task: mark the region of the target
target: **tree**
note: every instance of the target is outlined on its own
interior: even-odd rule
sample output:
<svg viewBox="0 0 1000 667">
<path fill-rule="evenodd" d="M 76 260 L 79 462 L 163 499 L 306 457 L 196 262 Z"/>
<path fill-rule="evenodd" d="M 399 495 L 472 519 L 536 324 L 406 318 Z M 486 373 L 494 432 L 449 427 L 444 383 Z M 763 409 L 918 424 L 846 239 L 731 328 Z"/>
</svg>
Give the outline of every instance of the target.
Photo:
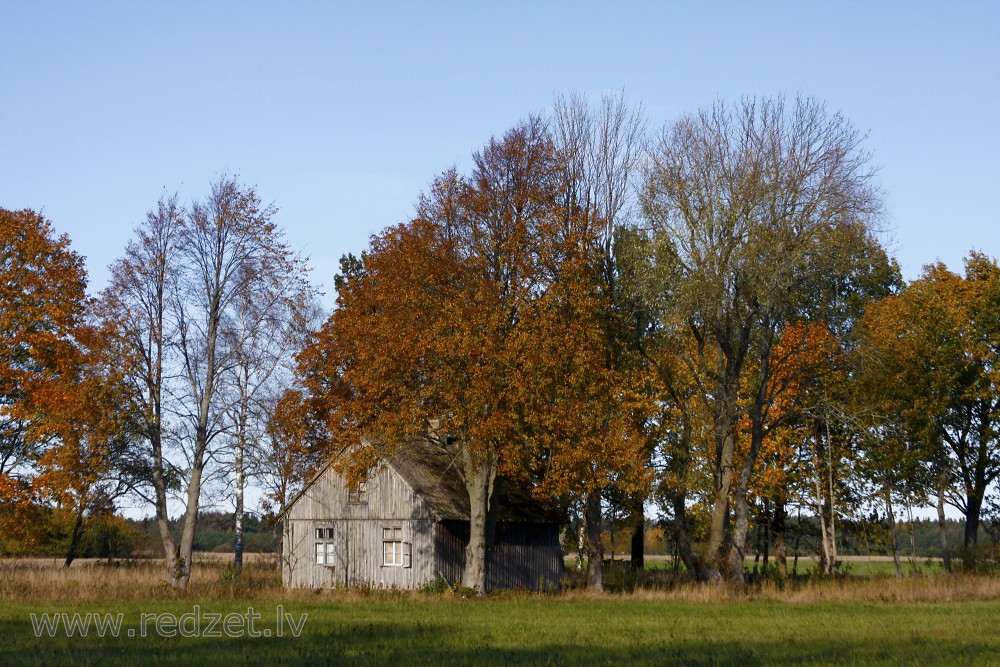
<svg viewBox="0 0 1000 667">
<path fill-rule="evenodd" d="M 138 405 L 142 436 L 149 445 L 149 464 L 155 508 L 172 586 L 183 589 L 189 582 L 198 508 L 209 464 L 219 457 L 222 440 L 232 432 L 230 418 L 239 396 L 249 392 L 249 375 L 244 375 L 243 392 L 235 382 L 240 354 L 248 354 L 249 335 L 264 331 L 275 311 L 260 306 L 289 285 L 297 285 L 301 270 L 272 220 L 276 209 L 263 205 L 254 188 L 242 185 L 235 177 L 224 175 L 212 184 L 209 196 L 185 213 L 173 198 L 163 198 L 113 271 L 115 279 L 104 295 L 106 318 L 116 327 L 127 379 Z M 179 543 L 169 532 L 168 515 L 170 493 L 181 490 L 184 509 Z"/>
<path fill-rule="evenodd" d="M 526 323 L 532 314 L 532 305 L 546 287 L 545 263 L 551 264 L 554 247 L 545 245 L 561 221 L 558 204 L 560 189 L 555 152 L 542 121 L 530 118 L 474 154 L 474 169 L 467 178 L 452 170 L 440 176 L 418 206 L 418 218 L 374 236 L 360 263 L 345 261 L 349 273 L 338 278 L 338 307 L 300 358 L 303 384 L 326 415 L 335 451 L 353 447 L 354 477 L 412 437 L 426 433 L 429 420 L 440 426 L 431 435 L 458 443 L 456 464 L 464 480 L 472 511 L 463 585 L 485 592 L 491 534 L 497 511 L 495 493 L 498 474 L 522 476 L 525 398 L 529 393 L 519 357 L 530 345 Z"/>
<path fill-rule="evenodd" d="M 881 200 L 860 135 L 839 113 L 829 114 L 819 101 L 798 98 L 791 106 L 780 99 L 745 99 L 735 106 L 721 103 L 666 127 L 652 156 L 642 204 L 670 283 L 660 284 L 660 301 L 687 327 L 696 344 L 683 350 L 695 353 L 687 362 L 711 410 L 714 427 L 712 517 L 707 559 L 741 582 L 749 518 L 747 493 L 763 440 L 768 409 L 773 398 L 769 393 L 773 349 L 786 325 L 808 312 L 809 290 L 822 276 L 847 274 L 877 247 L 868 228 L 880 212 Z M 750 445 L 741 464 L 735 457 L 741 386 L 749 372 Z"/>
<path fill-rule="evenodd" d="M 50 433 L 38 429 L 39 406 L 46 391 L 66 381 L 67 361 L 76 355 L 76 337 L 86 315 L 86 275 L 83 258 L 70 249 L 70 241 L 65 235 L 57 236 L 48 220 L 32 210 L 11 211 L 0 208 L 0 527 L 5 536 L 15 535 L 28 540 L 42 501 L 33 486 L 37 473 L 37 462 L 56 441 Z"/>
<path fill-rule="evenodd" d="M 248 474 L 263 457 L 272 410 L 280 396 L 291 383 L 293 354 L 300 348 L 317 311 L 314 292 L 306 279 L 307 269 L 302 259 L 294 256 L 279 242 L 268 250 L 267 265 L 259 262 L 245 262 L 236 278 L 239 288 L 234 294 L 228 323 L 224 335 L 232 355 L 231 375 L 227 377 L 226 418 L 230 428 L 229 439 L 233 455 L 234 495 L 234 567 L 241 567 L 243 559 L 244 494 Z"/>
<path fill-rule="evenodd" d="M 11 211 L 0 208 L 0 475 L 17 478 L 39 454 L 38 443 L 26 437 L 29 424 L 16 414 L 26 398 L 25 388 L 29 381 L 57 373 L 56 362 L 71 346 L 74 333 L 83 320 L 86 309 L 86 275 L 83 258 L 70 249 L 70 240 L 64 235 L 57 237 L 49 221 L 32 210 Z"/>
<path fill-rule="evenodd" d="M 32 381 L 28 389 L 30 396 L 28 437 L 35 441 L 51 443 L 37 461 L 33 487 L 40 501 L 54 501 L 58 508 L 69 515 L 71 525 L 64 566 L 69 567 L 75 558 L 87 523 L 94 518 L 112 513 L 117 499 L 134 488 L 143 472 L 135 459 L 130 419 L 133 411 L 128 408 L 117 357 L 108 354 L 104 344 L 106 334 L 93 325 L 81 325 L 75 335 L 76 343 L 59 363 L 60 371 L 56 377 Z"/>
<path fill-rule="evenodd" d="M 963 557 L 965 567 L 973 568 L 982 508 L 990 485 L 1000 474 L 1000 384 L 996 368 L 1000 349 L 1000 272 L 995 261 L 977 252 L 966 257 L 964 278 L 948 270 L 942 263 L 930 266 L 899 295 L 888 297 L 872 307 L 865 319 L 868 384 L 885 417 L 885 430 L 893 435 L 898 450 L 912 452 L 911 457 L 925 465 L 913 467 L 909 479 L 921 473 L 911 487 L 934 486 L 939 506 L 939 524 L 943 524 L 943 505 L 947 500 L 966 516 Z M 878 451 L 874 455 L 886 460 L 884 452 Z M 895 465 L 896 474 L 905 469 Z"/>
<path fill-rule="evenodd" d="M 148 480 L 152 487 L 152 496 L 144 496 L 154 505 L 156 522 L 163 545 L 170 580 L 173 586 L 186 586 L 183 568 L 169 524 L 169 494 L 177 486 L 183 473 L 172 464 L 168 451 L 170 441 L 167 414 L 170 397 L 169 385 L 173 377 L 170 369 L 171 353 L 175 341 L 169 301 L 178 279 L 178 246 L 180 229 L 184 222 L 184 212 L 174 196 L 161 198 L 155 210 L 148 213 L 144 224 L 135 229 L 136 238 L 128 244 L 124 256 L 111 267 L 112 282 L 100 295 L 98 310 L 122 359 L 123 379 L 135 407 L 134 420 L 137 437 L 147 444 Z"/>
<path fill-rule="evenodd" d="M 535 368 L 536 387 L 550 407 L 532 410 L 533 415 L 547 415 L 553 408 L 565 411 L 561 419 L 548 422 L 561 425 L 561 433 L 543 427 L 535 443 L 547 452 L 547 486 L 552 494 L 581 496 L 588 539 L 588 587 L 594 591 L 603 589 L 602 495 L 615 485 L 628 494 L 633 526 L 633 565 L 642 568 L 644 505 L 648 487 L 647 470 L 650 452 L 641 434 L 650 407 L 636 341 L 635 305 L 619 285 L 623 266 L 617 248 L 622 236 L 633 224 L 635 179 L 646 147 L 645 120 L 641 106 L 630 106 L 621 94 L 605 94 L 595 106 L 579 95 L 556 98 L 551 128 L 562 184 L 562 224 L 556 235 L 560 245 L 551 288 L 540 301 L 539 322 L 548 329 L 537 336 L 550 344 L 542 354 L 528 355 L 540 362 Z"/>
</svg>

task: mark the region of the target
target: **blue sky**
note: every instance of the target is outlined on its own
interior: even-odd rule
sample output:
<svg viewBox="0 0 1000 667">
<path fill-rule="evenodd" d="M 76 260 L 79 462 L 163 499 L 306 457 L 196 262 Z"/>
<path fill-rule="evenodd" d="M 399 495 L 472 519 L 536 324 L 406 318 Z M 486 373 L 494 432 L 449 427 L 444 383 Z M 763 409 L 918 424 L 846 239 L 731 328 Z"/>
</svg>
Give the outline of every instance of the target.
<svg viewBox="0 0 1000 667">
<path fill-rule="evenodd" d="M 468 166 L 470 152 L 529 113 L 546 111 L 556 93 L 620 91 L 644 104 L 654 128 L 715 101 L 748 95 L 814 94 L 866 132 L 890 212 L 893 248 L 908 278 L 937 258 L 956 268 L 971 247 L 1000 256 L 1000 65 L 1000 2 L 696 2 L 353 2 L 65 2 L 0 0 L 0 207 L 41 209 L 87 259 L 94 289 L 104 286 L 107 266 L 120 254 L 134 227 L 163 193 L 177 191 L 185 202 L 202 197 L 220 171 L 237 172 L 280 208 L 278 218 L 292 246 L 311 256 L 316 281 L 330 294 L 339 256 L 364 249 L 369 235 L 411 216 L 418 195 L 438 172 L 454 164 Z"/>
</svg>

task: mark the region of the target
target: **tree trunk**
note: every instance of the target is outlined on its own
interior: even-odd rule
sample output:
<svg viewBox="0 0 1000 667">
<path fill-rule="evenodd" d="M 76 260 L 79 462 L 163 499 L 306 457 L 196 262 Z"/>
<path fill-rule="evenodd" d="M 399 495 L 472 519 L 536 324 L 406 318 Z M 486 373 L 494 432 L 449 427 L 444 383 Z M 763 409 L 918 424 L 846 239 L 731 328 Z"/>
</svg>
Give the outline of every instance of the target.
<svg viewBox="0 0 1000 667">
<path fill-rule="evenodd" d="M 203 421 L 199 426 L 196 432 L 196 442 L 194 456 L 187 491 L 187 500 L 182 522 L 180 545 L 177 550 L 177 557 L 174 577 L 171 583 L 177 590 L 186 590 L 190 580 L 193 558 L 193 546 L 197 523 L 200 499 L 200 488 L 204 467 L 204 454 L 207 448 L 207 426 L 208 416 L 207 399 L 204 403 Z"/>
<path fill-rule="evenodd" d="M 84 516 L 84 511 L 83 504 L 81 501 L 79 509 L 76 512 L 74 524 L 71 534 L 70 542 L 63 567 L 70 567 L 76 556 L 83 530 Z"/>
<path fill-rule="evenodd" d="M 943 480 L 939 485 L 937 503 L 937 516 L 943 564 L 944 570 L 946 574 L 951 574 L 952 570 L 951 565 L 951 560 L 947 535 L 947 525 L 945 513 L 945 498 L 944 485 Z"/>
<path fill-rule="evenodd" d="M 177 544 L 174 539 L 170 529 L 167 502 L 167 494 L 162 453 L 162 441 L 158 425 L 154 425 L 152 430 L 151 439 L 153 454 L 152 479 L 154 488 L 156 523 L 163 547 L 168 580 L 174 588 L 178 588 L 176 582 L 182 577 L 180 557 Z"/>
<path fill-rule="evenodd" d="M 769 507 L 770 503 L 766 499 L 764 502 L 764 515 L 761 521 L 763 536 L 762 544 L 763 556 L 763 573 L 766 577 L 770 551 L 770 529 L 771 521 Z"/>
<path fill-rule="evenodd" d="M 696 580 L 704 579 L 702 569 L 694 555 L 688 535 L 686 517 L 686 491 L 682 489 L 675 493 L 673 501 L 674 507 L 674 516 L 675 538 L 679 556 L 689 575 Z"/>
<path fill-rule="evenodd" d="M 466 561 L 462 581 L 462 587 L 474 589 L 478 595 L 486 594 L 488 585 L 488 527 L 490 513 L 495 511 L 492 501 L 497 469 L 493 455 L 487 455 L 484 460 L 478 460 L 467 447 L 462 449 L 465 463 L 465 483 L 470 502 L 470 537 L 466 552 Z"/>
<path fill-rule="evenodd" d="M 684 565 L 689 576 L 696 580 L 702 580 L 704 576 L 702 564 L 695 558 L 688 534 L 686 515 L 686 502 L 688 475 L 690 464 L 690 444 L 691 428 L 689 420 L 685 417 L 682 423 L 681 440 L 669 462 L 669 466 L 676 482 L 676 487 L 672 496 L 674 523 L 675 542 L 679 558 Z"/>
<path fill-rule="evenodd" d="M 898 542 L 896 532 L 896 526 L 891 496 L 891 489 L 887 480 L 884 489 L 887 512 L 891 536 L 891 545 L 897 578 L 902 579 L 902 569 L 899 555 Z"/>
<path fill-rule="evenodd" d="M 775 501 L 774 507 L 771 517 L 771 532 L 773 533 L 774 545 L 774 559 L 779 577 L 784 578 L 787 573 L 787 558 L 785 541 L 786 525 L 786 509 L 784 501 L 780 499 Z"/>
<path fill-rule="evenodd" d="M 234 568 L 241 568 L 243 564 L 244 534 L 244 448 L 241 440 L 237 446 L 234 465 L 235 469 L 235 500 L 234 523 Z"/>
<path fill-rule="evenodd" d="M 586 507 L 585 514 L 587 527 L 588 545 L 587 590 L 600 593 L 604 590 L 603 577 L 603 547 L 601 539 L 602 524 L 601 495 L 600 491 L 596 490 L 588 493 L 586 499 Z"/>
<path fill-rule="evenodd" d="M 982 504 L 982 499 L 974 494 L 970 494 L 967 500 L 966 506 L 963 551 L 963 569 L 968 572 L 972 572 L 975 568 L 978 533 Z"/>
<path fill-rule="evenodd" d="M 916 574 L 918 570 L 917 557 L 917 553 L 915 537 L 915 527 L 912 512 L 912 506 L 908 498 L 906 507 L 907 511 L 908 527 L 908 533 L 911 551 L 910 554 L 911 573 Z"/>
<path fill-rule="evenodd" d="M 816 431 L 813 437 L 814 447 L 813 454 L 814 478 L 818 517 L 820 521 L 821 534 L 820 545 L 820 571 L 825 576 L 832 576 L 836 574 L 837 562 L 832 455 L 832 444 L 828 417 L 816 421 Z"/>
<path fill-rule="evenodd" d="M 709 536 L 705 551 L 706 560 L 718 569 L 721 564 L 729 517 L 729 501 L 733 475 L 733 461 L 735 449 L 734 429 L 735 425 L 735 409 L 729 406 L 727 400 L 727 405 L 723 407 L 721 423 L 716 427 L 716 446 L 717 450 L 714 492 Z"/>
<path fill-rule="evenodd" d="M 797 567 L 799 556 L 799 549 L 802 532 L 801 513 L 801 504 L 799 504 L 797 513 L 796 530 L 795 540 L 793 550 L 793 567 L 792 572 L 793 576 L 797 576 Z"/>
<path fill-rule="evenodd" d="M 630 565 L 633 570 L 640 571 L 644 570 L 644 551 L 645 543 L 644 539 L 645 531 L 645 525 L 644 506 L 645 498 L 640 495 L 635 500 L 632 518 L 632 529 L 630 545 Z"/>
<path fill-rule="evenodd" d="M 751 408 L 751 442 L 739 474 L 733 500 L 733 524 L 731 532 L 731 543 L 728 573 L 730 579 L 735 582 L 745 583 L 745 553 L 747 536 L 749 528 L 749 488 L 755 464 L 763 439 L 763 418 L 764 388 L 760 387 L 755 405 Z"/>
</svg>

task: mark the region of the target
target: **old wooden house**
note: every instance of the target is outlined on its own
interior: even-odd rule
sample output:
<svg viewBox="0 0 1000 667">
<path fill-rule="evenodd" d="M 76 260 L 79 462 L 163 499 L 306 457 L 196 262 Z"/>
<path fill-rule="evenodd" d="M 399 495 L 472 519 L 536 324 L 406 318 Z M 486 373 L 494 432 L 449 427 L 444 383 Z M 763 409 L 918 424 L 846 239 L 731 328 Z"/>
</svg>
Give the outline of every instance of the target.
<svg viewBox="0 0 1000 667">
<path fill-rule="evenodd" d="M 469 535 L 469 498 L 455 462 L 455 452 L 428 439 L 410 442 L 388 461 L 370 472 L 364 483 L 350 488 L 330 463 L 318 472 L 287 508 L 284 517 L 283 579 L 286 586 L 316 588 L 356 585 L 405 589 L 418 588 L 442 578 L 451 585 L 461 581 Z M 558 534 L 563 520 L 561 513 L 536 501 L 523 491 L 498 479 L 498 516 L 495 545 L 490 554 L 488 584 L 489 588 L 549 588 L 557 586 L 563 570 L 563 558 Z"/>
</svg>

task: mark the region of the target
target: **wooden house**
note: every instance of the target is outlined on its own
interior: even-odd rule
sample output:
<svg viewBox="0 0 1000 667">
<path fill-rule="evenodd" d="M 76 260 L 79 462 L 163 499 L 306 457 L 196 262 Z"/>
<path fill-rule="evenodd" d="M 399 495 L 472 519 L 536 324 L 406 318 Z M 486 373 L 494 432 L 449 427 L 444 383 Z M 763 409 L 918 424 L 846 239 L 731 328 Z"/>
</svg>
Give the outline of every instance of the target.
<svg viewBox="0 0 1000 667">
<path fill-rule="evenodd" d="M 320 588 L 356 585 L 406 589 L 419 588 L 442 578 L 452 585 L 461 581 L 469 535 L 469 499 L 455 459 L 456 452 L 426 438 L 408 443 L 386 463 L 370 472 L 364 483 L 351 489 L 328 462 L 293 500 L 284 513 L 283 582 L 290 587 Z M 564 567 L 558 531 L 565 521 L 560 513 L 536 501 L 523 491 L 498 479 L 498 515 L 495 544 L 489 555 L 488 588 L 551 588 L 557 586 Z"/>
</svg>

